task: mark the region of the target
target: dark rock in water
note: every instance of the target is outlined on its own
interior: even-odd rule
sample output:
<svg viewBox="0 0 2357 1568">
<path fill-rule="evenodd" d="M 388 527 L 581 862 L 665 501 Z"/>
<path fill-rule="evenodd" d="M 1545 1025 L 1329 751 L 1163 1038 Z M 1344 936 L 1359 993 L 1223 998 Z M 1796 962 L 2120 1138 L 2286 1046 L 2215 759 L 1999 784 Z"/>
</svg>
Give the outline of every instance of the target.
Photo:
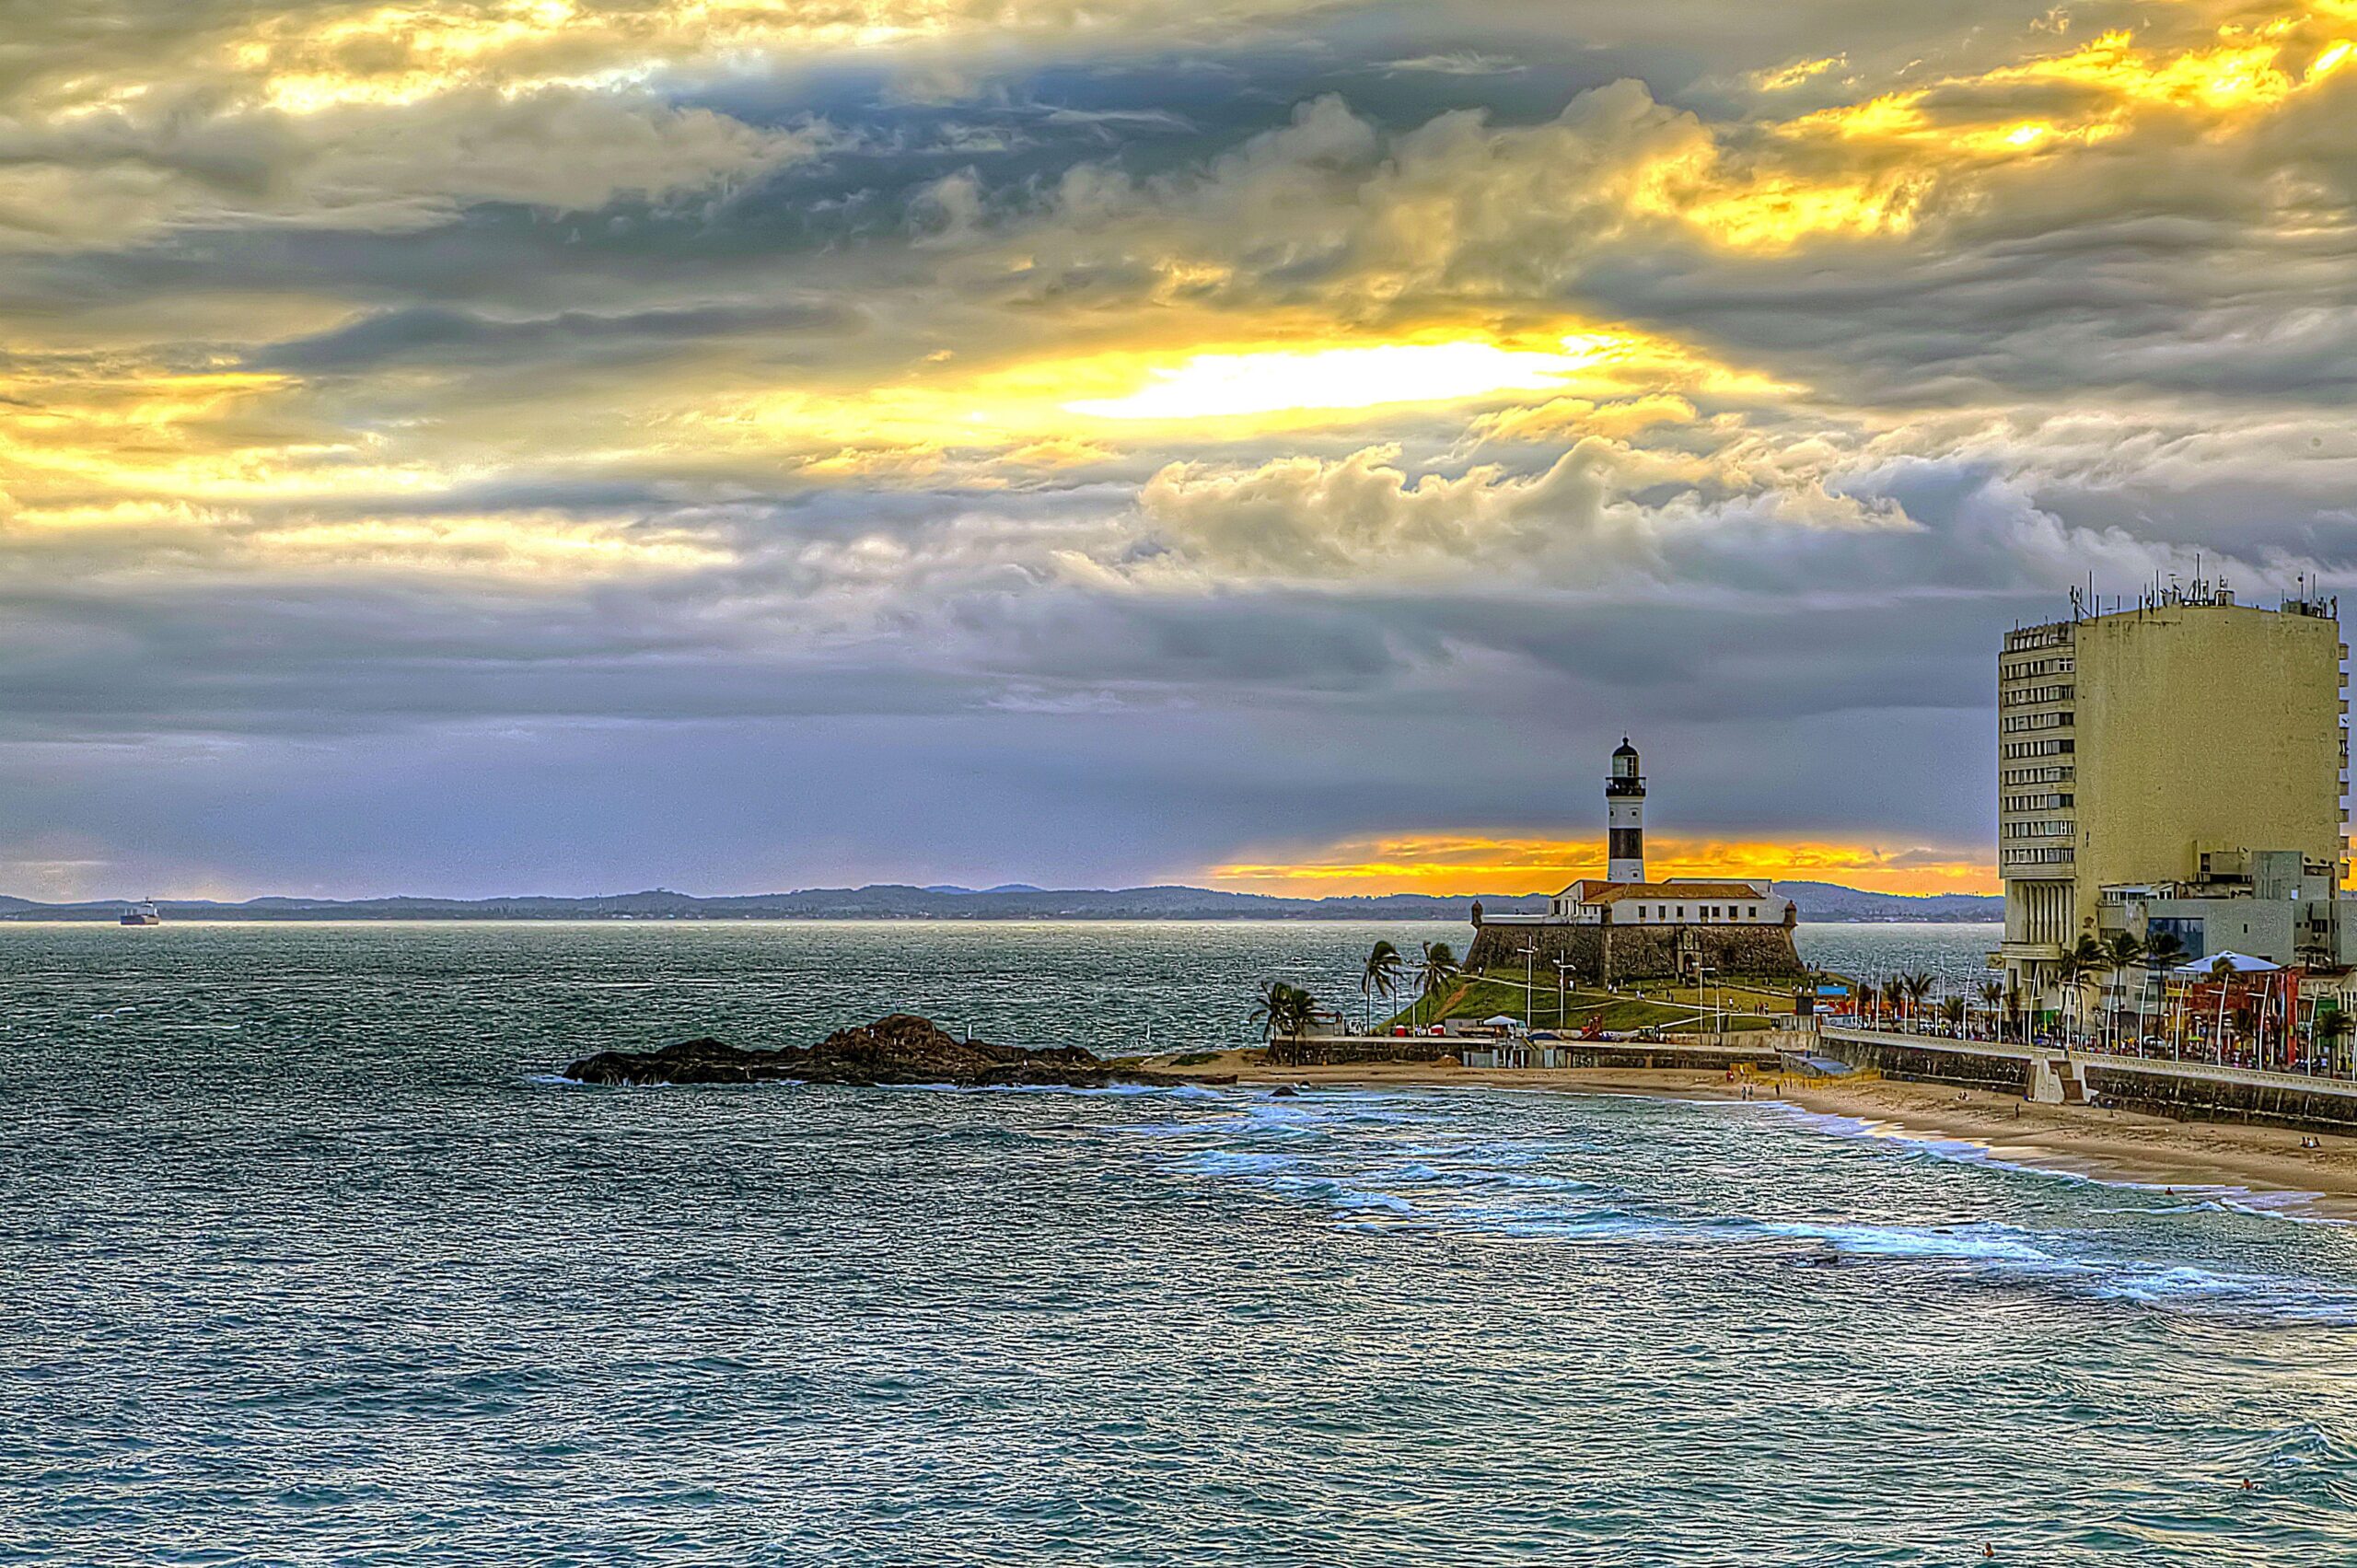
<svg viewBox="0 0 2357 1568">
<path fill-rule="evenodd" d="M 959 1086 L 1079 1086 L 1234 1082 L 1150 1072 L 1096 1056 L 1076 1047 L 1028 1050 L 958 1040 L 921 1016 L 892 1015 L 867 1026 L 838 1031 L 815 1047 L 747 1051 L 710 1038 L 688 1040 L 646 1052 L 606 1052 L 571 1063 L 562 1075 L 582 1083 L 602 1085 L 691 1085 L 787 1081 L 853 1086 L 946 1084 Z"/>
<path fill-rule="evenodd" d="M 1271 1091 L 1271 1098 L 1296 1098 L 1300 1091 L 1293 1085 L 1279 1085 Z"/>
</svg>

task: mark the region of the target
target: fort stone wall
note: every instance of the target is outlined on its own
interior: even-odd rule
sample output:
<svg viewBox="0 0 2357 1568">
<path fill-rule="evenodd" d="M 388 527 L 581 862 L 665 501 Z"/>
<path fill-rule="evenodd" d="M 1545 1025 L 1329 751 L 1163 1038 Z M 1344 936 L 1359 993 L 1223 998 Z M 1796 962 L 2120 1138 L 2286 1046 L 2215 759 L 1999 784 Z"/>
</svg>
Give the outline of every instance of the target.
<svg viewBox="0 0 2357 1568">
<path fill-rule="evenodd" d="M 1526 968 L 1525 947 L 1537 946 L 1529 965 L 1539 978 L 1551 980 L 1556 959 L 1567 960 L 1574 983 L 1592 985 L 1671 980 L 1706 965 L 1728 976 L 1800 979 L 1809 972 L 1797 955 L 1788 925 L 1746 925 L 1481 924 L 1465 961 L 1469 970 L 1518 974 Z"/>
</svg>

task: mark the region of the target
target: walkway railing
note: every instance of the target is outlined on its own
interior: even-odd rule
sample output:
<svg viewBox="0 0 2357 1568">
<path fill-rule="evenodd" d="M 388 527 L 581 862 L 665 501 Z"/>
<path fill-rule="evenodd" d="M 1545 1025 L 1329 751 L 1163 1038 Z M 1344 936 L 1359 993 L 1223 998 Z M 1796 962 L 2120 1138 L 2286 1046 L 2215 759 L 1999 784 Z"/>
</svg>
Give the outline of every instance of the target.
<svg viewBox="0 0 2357 1568">
<path fill-rule="evenodd" d="M 1879 1039 L 1903 1038 L 1930 1045 L 2012 1056 L 2053 1052 L 2084 1063 L 2200 1070 L 2204 1074 L 2274 1084 L 2320 1081 L 2357 1086 L 2357 1063 L 2332 1060 L 2304 1041 L 2295 1041 L 2290 1052 L 2273 1040 L 2263 1051 L 2256 1041 L 2231 1040 L 2222 1054 L 2210 1041 L 2147 1043 L 2144 1049 L 2121 1049 L 2096 1036 L 2052 1030 L 2028 1030 L 2027 1039 L 1980 1036 L 1929 1020 L 1881 1018 L 1853 1023 L 1829 1017 L 1823 1024 L 1828 1032 L 1850 1030 Z M 2347 1050 L 2333 1053 L 2346 1059 Z"/>
</svg>

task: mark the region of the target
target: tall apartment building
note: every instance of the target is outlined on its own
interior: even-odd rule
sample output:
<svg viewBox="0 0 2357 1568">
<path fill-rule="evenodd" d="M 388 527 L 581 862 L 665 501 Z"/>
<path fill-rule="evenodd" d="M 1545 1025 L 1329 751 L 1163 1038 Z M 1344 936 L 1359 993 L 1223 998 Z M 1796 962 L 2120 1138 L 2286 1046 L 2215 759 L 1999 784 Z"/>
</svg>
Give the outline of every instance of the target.
<svg viewBox="0 0 2357 1568">
<path fill-rule="evenodd" d="M 2337 889 L 2344 878 L 2348 734 L 2341 665 L 2347 655 L 2331 602 L 2293 598 L 2275 610 L 2238 604 L 2221 584 L 2154 591 L 2134 607 L 2010 632 L 1999 659 L 1999 869 L 2005 893 L 2005 935 L 1999 959 L 2029 997 L 2048 993 L 2061 955 L 2082 935 L 2142 930 L 2151 900 L 2252 897 L 2260 855 L 2278 871 L 2294 852 L 2312 889 Z"/>
</svg>

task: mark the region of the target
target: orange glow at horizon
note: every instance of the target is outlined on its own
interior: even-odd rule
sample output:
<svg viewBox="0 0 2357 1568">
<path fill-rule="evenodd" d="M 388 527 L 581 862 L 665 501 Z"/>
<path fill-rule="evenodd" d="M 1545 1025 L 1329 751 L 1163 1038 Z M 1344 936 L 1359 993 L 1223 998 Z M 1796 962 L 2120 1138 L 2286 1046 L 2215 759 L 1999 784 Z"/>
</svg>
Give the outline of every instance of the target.
<svg viewBox="0 0 2357 1568">
<path fill-rule="evenodd" d="M 1551 894 L 1575 879 L 1603 877 L 1606 861 L 1602 839 L 1573 841 L 1471 834 L 1432 833 L 1342 842 L 1281 859 L 1218 865 L 1200 874 L 1206 885 L 1225 890 L 1308 897 L 1419 893 L 1445 896 Z M 1831 881 L 1864 890 L 1898 894 L 1994 894 L 2001 889 L 1991 864 L 1977 854 L 1947 848 L 1794 842 L 1668 839 L 1648 836 L 1646 865 L 1653 877 L 1724 876 L 1749 879 Z"/>
</svg>

